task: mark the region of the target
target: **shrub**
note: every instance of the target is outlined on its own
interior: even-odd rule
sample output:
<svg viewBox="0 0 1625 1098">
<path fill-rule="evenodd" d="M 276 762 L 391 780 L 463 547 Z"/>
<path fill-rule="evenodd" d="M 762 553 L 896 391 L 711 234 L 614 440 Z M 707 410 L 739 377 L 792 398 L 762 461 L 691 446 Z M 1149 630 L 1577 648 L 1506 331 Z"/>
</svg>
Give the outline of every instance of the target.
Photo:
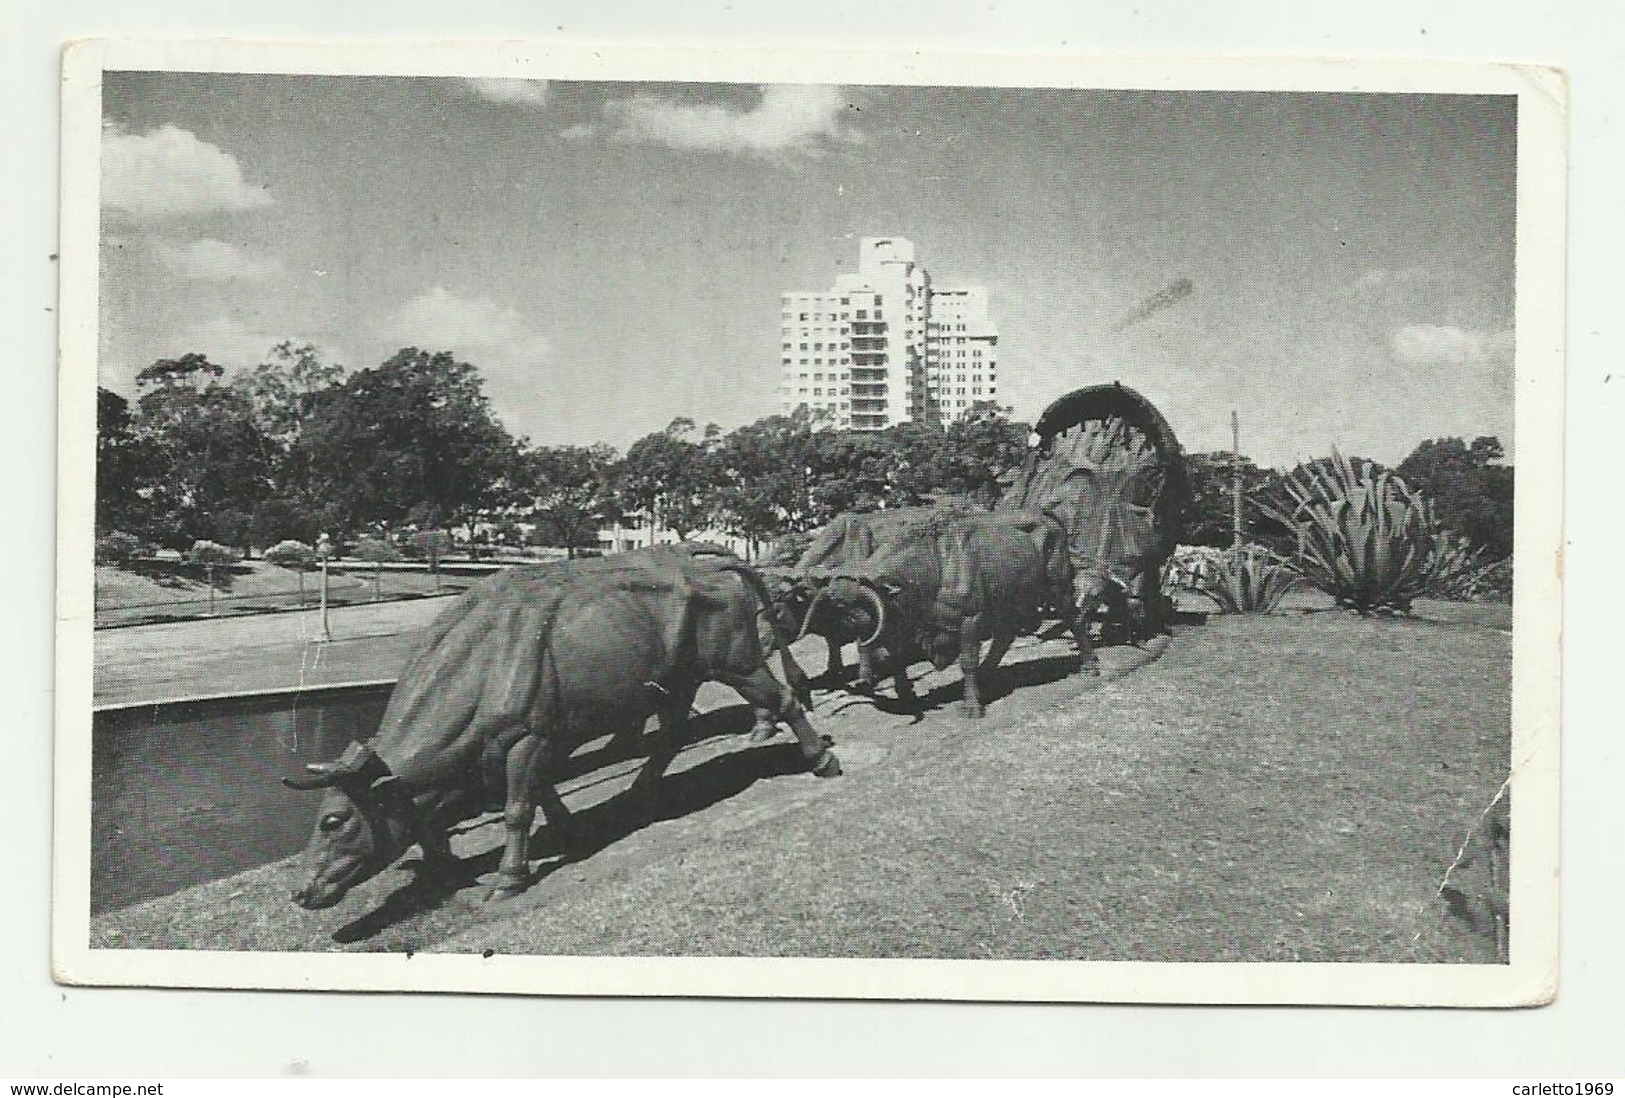
<svg viewBox="0 0 1625 1098">
<path fill-rule="evenodd" d="M 188 562 L 203 567 L 209 591 L 209 612 L 211 616 L 215 613 L 215 580 L 218 567 L 234 563 L 240 559 L 240 554 L 235 550 L 211 541 L 196 540 L 187 555 Z"/>
<path fill-rule="evenodd" d="M 448 532 L 438 529 L 428 529 L 419 531 L 413 535 L 412 540 L 419 553 L 434 565 L 453 550 L 453 539 Z"/>
<path fill-rule="evenodd" d="M 1299 544 L 1298 566 L 1307 579 L 1338 600 L 1339 604 L 1365 615 L 1374 611 L 1405 612 L 1424 588 L 1435 541 L 1431 508 L 1423 496 L 1410 490 L 1399 476 L 1368 461 L 1357 468 L 1334 448 L 1332 458 L 1314 461 L 1296 470 L 1282 481 L 1287 498 L 1280 506 L 1265 503 L 1264 510 L 1296 532 Z"/>
<path fill-rule="evenodd" d="M 262 558 L 267 562 L 281 567 L 303 571 L 309 571 L 317 567 L 318 559 L 315 549 L 299 540 L 289 539 L 280 542 L 265 550 Z"/>
<path fill-rule="evenodd" d="M 194 564 L 212 568 L 218 565 L 235 563 L 241 557 L 237 551 L 226 546 L 207 540 L 196 540 L 187 555 L 187 560 Z"/>
<path fill-rule="evenodd" d="M 1262 546 L 1248 545 L 1237 551 L 1224 553 L 1219 567 L 1205 574 L 1196 589 L 1215 600 L 1226 613 L 1267 613 L 1275 609 L 1287 593 L 1305 579 L 1291 563 Z"/>
<path fill-rule="evenodd" d="M 402 560 L 402 554 L 394 545 L 384 539 L 372 537 L 363 537 L 356 543 L 355 556 L 362 560 L 376 564 L 386 562 L 394 562 Z"/>
<path fill-rule="evenodd" d="M 136 558 L 149 555 L 154 551 L 155 546 L 132 534 L 115 529 L 96 539 L 94 550 L 95 564 L 111 564 L 122 568 L 127 566 Z"/>
<path fill-rule="evenodd" d="M 1497 563 L 1482 561 L 1483 550 L 1473 548 L 1466 537 L 1446 531 L 1442 531 L 1436 535 L 1432 554 L 1429 558 L 1423 593 L 1429 597 L 1453 601 L 1473 601 L 1478 598 L 1481 578 Z"/>
<path fill-rule="evenodd" d="M 1164 563 L 1161 580 L 1163 592 L 1170 597 L 1182 590 L 1202 592 L 1207 581 L 1220 571 L 1229 552 L 1225 550 L 1206 545 L 1181 544 L 1177 546 Z"/>
<path fill-rule="evenodd" d="M 1514 582 L 1514 559 L 1510 557 L 1489 565 L 1475 578 L 1473 598 L 1478 601 L 1508 603 L 1512 601 Z"/>
</svg>

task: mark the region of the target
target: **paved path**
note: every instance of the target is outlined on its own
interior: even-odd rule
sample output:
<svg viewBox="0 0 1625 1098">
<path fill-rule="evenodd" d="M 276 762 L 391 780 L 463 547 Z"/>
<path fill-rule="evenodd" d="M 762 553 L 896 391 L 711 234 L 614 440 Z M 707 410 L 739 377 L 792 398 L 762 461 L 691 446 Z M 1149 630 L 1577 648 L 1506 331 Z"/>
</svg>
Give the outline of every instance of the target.
<svg viewBox="0 0 1625 1098">
<path fill-rule="evenodd" d="M 320 621 L 317 610 L 179 622 L 96 631 L 94 702 L 99 707 L 215 694 L 250 692 L 313 685 L 392 679 L 399 673 L 420 630 L 446 605 L 446 598 L 422 599 L 330 609 L 331 642 L 319 642 Z"/>
</svg>

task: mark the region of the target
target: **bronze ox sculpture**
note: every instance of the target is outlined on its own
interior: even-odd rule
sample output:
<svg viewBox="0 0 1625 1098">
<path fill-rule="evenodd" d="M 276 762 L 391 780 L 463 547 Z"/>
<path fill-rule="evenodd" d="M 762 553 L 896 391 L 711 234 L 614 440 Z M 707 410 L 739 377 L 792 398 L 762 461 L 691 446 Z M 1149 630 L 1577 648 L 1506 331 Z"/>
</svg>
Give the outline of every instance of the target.
<svg viewBox="0 0 1625 1098">
<path fill-rule="evenodd" d="M 908 546 L 943 515 L 969 513 L 974 509 L 962 501 L 840 515 L 819 531 L 791 567 L 766 574 L 784 626 L 798 631 L 797 639 L 812 633 L 824 636 L 829 650 L 824 678 L 832 685 L 845 681 L 844 644 L 857 641 L 857 676 L 854 687 L 866 693 L 876 685 L 872 657 L 872 640 L 848 629 L 844 617 L 833 615 L 809 616 L 813 600 L 832 575 Z"/>
<path fill-rule="evenodd" d="M 860 656 L 873 649 L 875 665 L 890 665 L 899 701 L 915 700 L 906 667 L 919 659 L 929 659 L 939 670 L 958 660 L 964 681 L 962 716 L 983 717 L 982 682 L 996 669 L 1016 636 L 1035 632 L 1048 614 L 1059 618 L 1073 634 L 1084 669 L 1098 674 L 1098 663 L 1073 603 L 1073 577 L 1063 525 L 1053 516 L 1035 512 L 944 512 L 911 523 L 869 556 L 810 578 L 819 588 L 808 606 L 801 633 L 821 632 L 827 637 L 860 635 Z M 991 641 L 985 660 L 980 658 L 982 641 Z"/>
<path fill-rule="evenodd" d="M 758 733 L 771 734 L 773 716 L 790 724 L 810 772 L 824 778 L 840 774 L 839 760 L 809 724 L 802 704 L 806 678 L 788 651 L 788 636 L 776 637 L 785 683 L 768 670 L 757 622 L 772 602 L 756 571 L 720 547 L 694 544 L 637 551 L 601 560 L 509 569 L 472 586 L 437 618 L 394 690 L 376 735 L 332 763 L 310 764 L 302 777 L 283 780 L 293 788 L 326 790 L 305 858 L 306 882 L 292 894 L 307 910 L 329 907 L 419 843 L 430 871 L 455 870 L 446 828 L 495 800 L 502 804 L 506 838 L 493 899 L 514 895 L 529 886 L 528 841 L 538 805 L 549 827 L 567 834 L 570 816 L 554 786 L 557 766 L 580 745 L 630 721 L 658 715 L 659 731 L 653 753 L 634 781 L 632 796 L 646 799 L 682 744 L 684 727 L 700 683 L 716 680 L 737 690 L 758 712 Z"/>
</svg>

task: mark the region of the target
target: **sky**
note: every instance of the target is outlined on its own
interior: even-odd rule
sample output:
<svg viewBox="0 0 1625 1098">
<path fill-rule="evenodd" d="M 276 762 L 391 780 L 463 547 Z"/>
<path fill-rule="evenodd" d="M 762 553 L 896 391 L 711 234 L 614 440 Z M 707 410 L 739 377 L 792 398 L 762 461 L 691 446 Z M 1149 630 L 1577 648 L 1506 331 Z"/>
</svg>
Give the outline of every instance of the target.
<svg viewBox="0 0 1625 1098">
<path fill-rule="evenodd" d="M 1189 451 L 1230 448 L 1230 410 L 1240 413 L 1243 453 L 1276 468 L 1340 450 L 1395 464 L 1426 438 L 1492 434 L 1512 453 L 1515 107 L 1510 97 L 620 83 L 109 72 L 104 81 L 100 383 L 131 395 L 137 370 L 194 350 L 233 370 L 248 369 L 280 341 L 308 342 L 351 370 L 379 365 L 401 346 L 450 351 L 481 369 L 497 418 L 535 444 L 629 443 L 680 416 L 729 429 L 779 410 L 779 293 L 825 289 L 856 264 L 860 236 L 906 236 L 935 280 L 986 285 L 999 333 L 999 398 L 1030 423 L 1052 399 L 1082 385 L 1121 380 L 1155 402 Z"/>
</svg>

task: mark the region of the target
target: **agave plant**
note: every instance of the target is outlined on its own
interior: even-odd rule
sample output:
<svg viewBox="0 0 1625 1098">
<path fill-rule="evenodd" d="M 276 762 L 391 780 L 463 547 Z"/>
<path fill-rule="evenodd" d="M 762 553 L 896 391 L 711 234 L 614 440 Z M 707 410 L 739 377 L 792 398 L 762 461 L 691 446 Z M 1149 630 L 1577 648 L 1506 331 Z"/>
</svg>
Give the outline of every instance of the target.
<svg viewBox="0 0 1625 1098">
<path fill-rule="evenodd" d="M 1261 546 L 1250 545 L 1233 552 L 1225 553 L 1218 567 L 1205 571 L 1199 582 L 1199 591 L 1216 601 L 1225 613 L 1267 613 L 1275 609 L 1287 593 L 1305 579 L 1292 564 Z"/>
<path fill-rule="evenodd" d="M 1337 599 L 1339 604 L 1365 615 L 1374 611 L 1405 612 L 1426 587 L 1435 541 L 1435 528 L 1429 502 L 1391 471 L 1367 462 L 1358 468 L 1334 448 L 1332 457 L 1312 462 L 1296 470 L 1282 482 L 1288 499 L 1280 506 L 1261 504 L 1266 512 L 1298 533 L 1298 565 L 1307 579 Z"/>
<path fill-rule="evenodd" d="M 1482 559 L 1482 550 L 1473 548 L 1464 536 L 1441 530 L 1436 536 L 1432 553 L 1429 559 L 1424 591 L 1429 597 L 1454 601 L 1471 601 L 1477 597 L 1480 580 L 1494 566 L 1494 562 L 1486 564 Z"/>
</svg>

